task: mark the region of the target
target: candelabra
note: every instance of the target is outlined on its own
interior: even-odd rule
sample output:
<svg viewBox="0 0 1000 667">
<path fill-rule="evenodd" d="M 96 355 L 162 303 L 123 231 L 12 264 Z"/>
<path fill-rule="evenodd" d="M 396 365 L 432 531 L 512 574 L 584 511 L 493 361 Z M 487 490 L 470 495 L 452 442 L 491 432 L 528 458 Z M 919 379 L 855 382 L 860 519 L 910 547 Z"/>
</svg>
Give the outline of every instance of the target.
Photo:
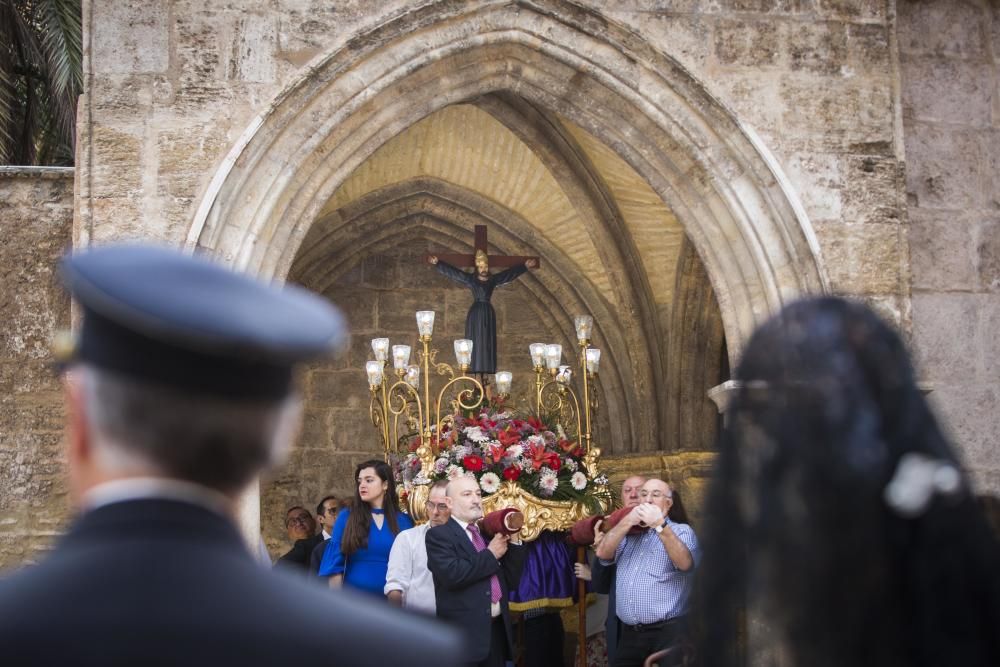
<svg viewBox="0 0 1000 667">
<path fill-rule="evenodd" d="M 435 312 L 418 310 L 416 318 L 420 347 L 416 364 L 410 364 L 411 349 L 410 345 L 390 345 L 389 338 L 376 338 L 370 341 L 374 358 L 365 364 L 371 396 L 369 416 L 382 441 L 387 461 L 405 447 L 412 452 L 411 443 L 417 444 L 415 451 L 420 461 L 420 484 L 414 485 L 408 499 L 410 514 L 422 520 L 435 460 L 440 450 L 438 437 L 453 420 L 456 412 L 474 410 L 482 406 L 492 390 L 502 401 L 510 400 L 514 374 L 508 371 L 495 372 L 492 388 L 468 374 L 474 342 L 467 339 L 454 340 L 454 348 L 458 372 L 449 364 L 437 361 L 438 350 L 432 348 Z M 533 395 L 528 401 L 539 415 L 553 415 L 560 428 L 574 430 L 584 451 L 583 462 L 590 480 L 597 479 L 600 449 L 593 445 L 592 423 L 599 406 L 596 389 L 601 351 L 590 346 L 593 320 L 590 316 L 577 316 L 575 322 L 579 351 L 580 392 L 573 386 L 575 373 L 571 366 L 562 364 L 562 345 L 534 343 L 529 346 L 535 377 Z M 530 496 L 506 481 L 500 491 L 484 499 L 484 506 L 518 506 L 526 515 L 527 535 L 535 536 L 545 528 L 563 529 L 585 514 L 583 508 L 566 502 L 541 500 Z M 445 380 L 438 390 L 432 390 L 431 370 Z M 387 368 L 391 357 L 392 369 Z"/>
</svg>

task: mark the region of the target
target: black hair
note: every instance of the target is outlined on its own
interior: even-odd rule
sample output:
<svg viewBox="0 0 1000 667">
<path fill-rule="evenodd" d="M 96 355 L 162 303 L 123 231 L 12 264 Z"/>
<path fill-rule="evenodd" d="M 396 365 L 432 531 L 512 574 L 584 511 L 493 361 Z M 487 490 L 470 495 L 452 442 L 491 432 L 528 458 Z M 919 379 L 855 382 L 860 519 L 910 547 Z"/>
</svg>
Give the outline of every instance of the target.
<svg viewBox="0 0 1000 667">
<path fill-rule="evenodd" d="M 337 500 L 336 496 L 332 495 L 327 495 L 321 499 L 317 505 L 316 511 L 316 515 L 320 515 L 324 513 L 325 509 L 324 506 L 327 500 Z"/>
<path fill-rule="evenodd" d="M 917 384 L 902 339 L 866 306 L 836 298 L 817 298 L 794 303 L 762 326 L 750 339 L 738 369 L 739 388 L 720 440 L 717 467 L 707 501 L 705 555 L 700 575 L 705 666 L 742 663 L 738 637 L 743 636 L 744 612 L 756 616 L 789 655 L 790 663 L 818 667 L 838 665 L 1000 665 L 1000 582 L 997 565 L 1000 552 L 969 491 L 958 458 L 944 437 Z M 951 471 L 958 484 L 947 494 L 932 488 L 921 512 L 909 515 L 887 501 L 886 489 L 907 454 L 917 454 Z"/>
<path fill-rule="evenodd" d="M 359 550 L 367 547 L 371 518 L 371 506 L 361 499 L 358 488 L 358 478 L 363 469 L 374 468 L 376 475 L 387 484 L 382 506 L 386 522 L 394 536 L 399 533 L 397 516 L 400 511 L 392 468 L 383 460 L 370 460 L 358 464 L 354 472 L 355 490 L 349 506 L 349 513 L 343 535 L 341 546 L 343 555 L 349 556 Z"/>
</svg>

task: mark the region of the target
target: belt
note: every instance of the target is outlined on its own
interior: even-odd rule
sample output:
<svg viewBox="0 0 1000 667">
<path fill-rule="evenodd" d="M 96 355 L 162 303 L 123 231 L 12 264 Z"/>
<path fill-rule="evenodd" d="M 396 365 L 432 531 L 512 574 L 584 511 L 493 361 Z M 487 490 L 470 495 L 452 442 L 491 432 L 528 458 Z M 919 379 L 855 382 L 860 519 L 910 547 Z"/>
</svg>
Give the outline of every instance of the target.
<svg viewBox="0 0 1000 667">
<path fill-rule="evenodd" d="M 681 621 L 683 617 L 679 616 L 648 624 L 639 624 L 631 625 L 623 623 L 624 628 L 634 632 L 644 632 L 660 630 L 670 625 Z"/>
</svg>

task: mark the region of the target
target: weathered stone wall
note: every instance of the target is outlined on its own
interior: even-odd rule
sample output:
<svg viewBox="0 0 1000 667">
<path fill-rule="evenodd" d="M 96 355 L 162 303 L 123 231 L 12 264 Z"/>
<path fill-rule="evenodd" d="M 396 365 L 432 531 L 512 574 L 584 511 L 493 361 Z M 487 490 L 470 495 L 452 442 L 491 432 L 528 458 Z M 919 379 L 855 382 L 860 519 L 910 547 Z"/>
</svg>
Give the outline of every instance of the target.
<svg viewBox="0 0 1000 667">
<path fill-rule="evenodd" d="M 0 167 L 0 314 L 2 325 L 0 340 L 0 570 L 35 560 L 64 526 L 69 510 L 66 494 L 62 440 L 63 405 L 61 387 L 52 366 L 51 341 L 56 331 L 69 325 L 69 301 L 55 277 L 56 261 L 71 244 L 73 208 L 73 170 L 69 169 Z"/>
<path fill-rule="evenodd" d="M 899 2 L 899 37 L 906 157 L 913 300 L 913 343 L 919 375 L 933 386 L 932 400 L 982 490 L 1000 495 L 1000 451 L 996 437 L 1000 430 L 1000 176 L 1000 5 L 984 0 L 962 2 Z"/>
</svg>

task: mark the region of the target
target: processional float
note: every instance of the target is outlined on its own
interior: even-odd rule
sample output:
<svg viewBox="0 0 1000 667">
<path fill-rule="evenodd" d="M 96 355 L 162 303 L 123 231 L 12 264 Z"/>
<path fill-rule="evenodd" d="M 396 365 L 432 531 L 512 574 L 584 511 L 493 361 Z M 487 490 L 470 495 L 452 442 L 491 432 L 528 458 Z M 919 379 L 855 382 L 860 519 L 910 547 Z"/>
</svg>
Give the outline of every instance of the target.
<svg viewBox="0 0 1000 667">
<path fill-rule="evenodd" d="M 399 498 L 415 521 L 426 521 L 425 505 L 432 482 L 465 474 L 474 474 L 482 489 L 484 513 L 512 507 L 523 514 L 522 538 L 526 541 L 538 540 L 546 531 L 565 534 L 579 521 L 608 511 L 611 503 L 607 477 L 599 472 L 600 449 L 593 443 L 593 423 L 599 407 L 597 387 L 601 350 L 591 346 L 593 318 L 585 314 L 574 318 L 578 347 L 574 365 L 562 365 L 562 345 L 535 343 L 529 346 L 534 375 L 530 393 L 519 401 L 512 399 L 513 373 L 497 370 L 491 384 L 469 374 L 474 341 L 467 339 L 454 340 L 455 366 L 437 360 L 438 350 L 432 348 L 435 312 L 418 310 L 416 318 L 420 346 L 415 363 L 411 363 L 411 347 L 380 338 L 370 341 L 374 359 L 367 362 L 371 420 L 384 447 L 386 459 L 396 470 Z M 585 583 L 578 581 L 581 658 L 585 659 Z M 584 547 L 578 547 L 577 559 L 585 562 Z M 517 612 L 519 604 L 513 600 L 510 607 Z M 440 378 L 434 388 L 431 377 Z"/>
</svg>

